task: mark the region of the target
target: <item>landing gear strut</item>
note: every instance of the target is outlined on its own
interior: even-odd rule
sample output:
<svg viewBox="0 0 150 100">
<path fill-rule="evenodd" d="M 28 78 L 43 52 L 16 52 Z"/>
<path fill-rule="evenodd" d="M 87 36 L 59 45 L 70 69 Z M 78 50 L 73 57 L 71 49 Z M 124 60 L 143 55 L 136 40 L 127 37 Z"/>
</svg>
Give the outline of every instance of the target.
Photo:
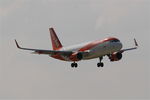
<svg viewBox="0 0 150 100">
<path fill-rule="evenodd" d="M 99 57 L 100 62 L 98 64 L 97 62 L 97 67 L 103 67 L 105 65 L 103 64 L 105 63 L 101 62 L 103 58 L 104 57 Z"/>
<path fill-rule="evenodd" d="M 77 68 L 78 66 L 78 64 L 74 62 L 75 63 L 71 63 L 71 67 L 73 68 L 73 67 Z"/>
</svg>

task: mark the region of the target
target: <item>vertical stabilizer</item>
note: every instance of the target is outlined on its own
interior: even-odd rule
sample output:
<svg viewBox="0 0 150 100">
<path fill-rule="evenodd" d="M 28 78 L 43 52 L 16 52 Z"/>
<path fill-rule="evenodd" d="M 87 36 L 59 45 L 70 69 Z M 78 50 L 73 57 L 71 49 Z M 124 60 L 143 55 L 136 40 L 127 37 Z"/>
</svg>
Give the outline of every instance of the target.
<svg viewBox="0 0 150 100">
<path fill-rule="evenodd" d="M 53 49 L 53 50 L 57 50 L 63 47 L 62 46 L 62 45 L 60 41 L 59 40 L 59 39 L 56 34 L 53 28 L 49 28 L 51 38 Z"/>
</svg>

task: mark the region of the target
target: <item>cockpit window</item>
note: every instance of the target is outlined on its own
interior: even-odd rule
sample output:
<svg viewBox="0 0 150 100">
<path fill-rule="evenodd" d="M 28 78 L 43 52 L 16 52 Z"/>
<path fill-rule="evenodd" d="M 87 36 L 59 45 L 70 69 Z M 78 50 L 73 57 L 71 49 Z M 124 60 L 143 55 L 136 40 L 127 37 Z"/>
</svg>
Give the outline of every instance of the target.
<svg viewBox="0 0 150 100">
<path fill-rule="evenodd" d="M 110 41 L 112 42 L 121 42 L 119 40 L 115 39 L 113 40 Z"/>
</svg>

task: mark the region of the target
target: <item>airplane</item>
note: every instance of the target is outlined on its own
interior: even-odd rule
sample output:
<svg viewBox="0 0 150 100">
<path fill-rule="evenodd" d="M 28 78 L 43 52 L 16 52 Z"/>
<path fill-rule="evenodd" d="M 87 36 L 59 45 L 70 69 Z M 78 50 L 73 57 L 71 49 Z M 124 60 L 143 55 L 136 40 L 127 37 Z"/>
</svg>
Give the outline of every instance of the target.
<svg viewBox="0 0 150 100">
<path fill-rule="evenodd" d="M 99 62 L 97 63 L 97 67 L 102 67 L 104 66 L 104 62 L 103 64 L 102 60 L 104 56 L 108 56 L 111 62 L 118 61 L 122 59 L 122 53 L 126 51 L 137 49 L 138 45 L 136 39 L 134 39 L 135 46 L 131 48 L 126 49 L 122 49 L 123 46 L 119 39 L 118 39 L 114 37 L 108 37 L 102 40 L 97 40 L 80 44 L 66 47 L 63 47 L 63 46 L 60 41 L 55 32 L 54 28 L 49 28 L 50 35 L 51 39 L 52 45 L 53 50 L 48 50 L 36 49 L 26 48 L 20 47 L 16 40 L 15 39 L 16 46 L 20 49 L 34 51 L 31 53 L 36 54 L 42 54 L 49 55 L 51 57 L 60 60 L 73 62 L 71 64 L 72 69 L 78 67 L 77 61 L 86 60 L 94 59 L 95 58 L 99 58 Z"/>
</svg>

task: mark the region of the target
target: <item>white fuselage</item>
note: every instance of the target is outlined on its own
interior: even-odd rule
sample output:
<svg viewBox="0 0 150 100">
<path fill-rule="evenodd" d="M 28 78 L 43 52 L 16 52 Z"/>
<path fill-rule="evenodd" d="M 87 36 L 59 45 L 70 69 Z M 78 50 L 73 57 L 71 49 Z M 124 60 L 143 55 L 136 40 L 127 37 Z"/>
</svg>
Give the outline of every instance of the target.
<svg viewBox="0 0 150 100">
<path fill-rule="evenodd" d="M 92 48 L 88 49 L 87 49 L 83 52 L 87 52 L 87 54 L 85 55 L 83 55 L 83 60 L 91 59 L 99 57 L 106 55 L 111 54 L 114 52 L 118 52 L 122 47 L 122 43 L 120 41 L 116 42 L 106 41 L 106 42 L 99 43 L 96 45 L 90 47 Z M 79 50 L 84 47 L 90 43 L 91 43 L 93 42 L 89 42 L 85 43 L 72 46 L 66 47 L 64 47 L 60 50 L 67 51 L 75 51 L 73 52 L 77 51 L 81 51 Z"/>
<path fill-rule="evenodd" d="M 116 43 L 109 43 L 109 41 L 107 42 L 105 42 L 96 46 L 89 50 L 90 51 L 88 56 L 87 56 L 82 59 L 90 59 L 100 57 L 106 55 L 114 53 L 112 52 L 117 52 L 122 48 L 122 44 L 120 42 Z"/>
</svg>

